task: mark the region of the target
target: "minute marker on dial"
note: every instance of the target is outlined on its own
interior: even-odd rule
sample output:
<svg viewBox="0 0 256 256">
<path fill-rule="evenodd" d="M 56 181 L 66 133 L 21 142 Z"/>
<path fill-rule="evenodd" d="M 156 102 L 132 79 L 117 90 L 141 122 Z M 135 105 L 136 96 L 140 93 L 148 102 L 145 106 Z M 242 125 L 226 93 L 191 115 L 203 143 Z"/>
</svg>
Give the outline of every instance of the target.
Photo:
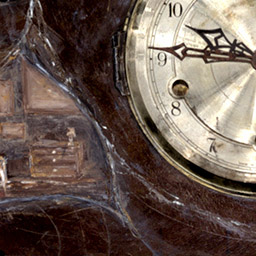
<svg viewBox="0 0 256 256">
<path fill-rule="evenodd" d="M 175 46 L 169 47 L 149 47 L 149 49 L 160 50 L 165 52 L 170 53 L 182 61 L 186 58 L 199 58 L 203 59 L 206 64 L 210 63 L 225 62 L 235 62 L 246 63 L 251 64 L 254 69 L 256 69 L 256 53 L 249 49 L 244 43 L 240 42 L 236 39 L 232 42 L 228 39 L 224 33 L 221 28 L 211 30 L 207 30 L 197 29 L 189 26 L 185 26 L 195 32 L 206 42 L 207 46 L 203 49 L 188 47 L 183 43 Z M 211 37 L 212 35 L 216 35 L 212 38 Z M 224 40 L 224 43 L 220 42 Z"/>
</svg>

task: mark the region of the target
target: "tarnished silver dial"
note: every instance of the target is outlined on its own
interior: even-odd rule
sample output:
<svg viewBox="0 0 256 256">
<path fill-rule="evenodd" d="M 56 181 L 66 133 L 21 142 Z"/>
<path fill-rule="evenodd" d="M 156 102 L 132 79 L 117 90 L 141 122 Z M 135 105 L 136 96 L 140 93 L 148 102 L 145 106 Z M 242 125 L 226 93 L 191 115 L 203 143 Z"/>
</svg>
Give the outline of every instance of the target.
<svg viewBox="0 0 256 256">
<path fill-rule="evenodd" d="M 256 1 L 242 0 L 138 0 L 129 23 L 127 34 L 125 63 L 128 83 L 131 94 L 131 102 L 138 120 L 146 134 L 162 155 L 179 169 L 191 175 L 196 175 L 193 170 L 197 168 L 202 169 L 207 172 L 224 178 L 245 183 L 256 183 L 256 25 Z"/>
</svg>

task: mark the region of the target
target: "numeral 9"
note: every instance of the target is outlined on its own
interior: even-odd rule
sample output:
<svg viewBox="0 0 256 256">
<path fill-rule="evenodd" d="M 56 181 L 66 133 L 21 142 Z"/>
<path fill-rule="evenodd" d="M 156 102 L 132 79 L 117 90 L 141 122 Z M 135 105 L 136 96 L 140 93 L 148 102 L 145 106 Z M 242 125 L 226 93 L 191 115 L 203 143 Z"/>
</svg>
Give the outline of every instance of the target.
<svg viewBox="0 0 256 256">
<path fill-rule="evenodd" d="M 158 61 L 158 65 L 163 67 L 164 66 L 167 64 L 167 54 L 163 52 L 160 52 L 157 57 Z"/>
</svg>

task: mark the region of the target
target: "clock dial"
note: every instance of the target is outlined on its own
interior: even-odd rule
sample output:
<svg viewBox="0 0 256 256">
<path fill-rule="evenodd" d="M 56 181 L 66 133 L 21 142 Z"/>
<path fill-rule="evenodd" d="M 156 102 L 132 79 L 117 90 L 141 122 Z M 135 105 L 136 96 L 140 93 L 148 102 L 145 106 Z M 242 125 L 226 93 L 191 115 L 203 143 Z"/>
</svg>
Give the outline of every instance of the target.
<svg viewBox="0 0 256 256">
<path fill-rule="evenodd" d="M 131 18 L 127 34 L 126 51 L 126 70 L 128 83 L 131 94 L 131 103 L 135 114 L 142 128 L 151 141 L 165 158 L 178 168 L 189 175 L 196 176 L 196 169 L 232 180 L 247 183 L 256 183 L 256 53 L 256 29 L 253 25 L 256 11 L 256 3 L 251 1 L 217 0 L 190 0 L 169 1 L 149 0 L 147 1 L 138 1 Z"/>
</svg>

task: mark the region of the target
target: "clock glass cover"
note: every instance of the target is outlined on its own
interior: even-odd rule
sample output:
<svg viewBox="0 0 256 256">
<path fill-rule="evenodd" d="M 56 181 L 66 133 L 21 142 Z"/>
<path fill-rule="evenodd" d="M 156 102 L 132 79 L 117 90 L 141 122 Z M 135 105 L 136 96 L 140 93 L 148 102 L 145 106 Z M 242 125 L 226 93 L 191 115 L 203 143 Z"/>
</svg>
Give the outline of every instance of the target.
<svg viewBox="0 0 256 256">
<path fill-rule="evenodd" d="M 125 62 L 127 78 L 131 96 L 131 105 L 140 125 L 148 137 L 162 155 L 177 168 L 186 174 L 199 179 L 198 170 L 221 178 L 243 183 L 256 183 L 256 55 L 254 51 L 256 47 L 256 1 L 224 0 L 180 0 L 176 1 L 164 0 L 138 0 L 135 6 L 128 25 L 125 52 Z"/>
</svg>

